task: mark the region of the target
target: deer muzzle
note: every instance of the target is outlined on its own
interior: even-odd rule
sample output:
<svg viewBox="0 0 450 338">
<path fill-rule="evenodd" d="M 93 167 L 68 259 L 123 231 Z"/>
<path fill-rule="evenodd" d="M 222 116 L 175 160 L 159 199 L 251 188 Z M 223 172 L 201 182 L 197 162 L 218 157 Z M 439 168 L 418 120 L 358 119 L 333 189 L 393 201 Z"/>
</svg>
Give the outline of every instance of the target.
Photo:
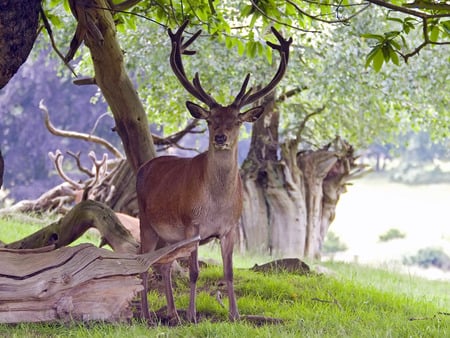
<svg viewBox="0 0 450 338">
<path fill-rule="evenodd" d="M 218 150 L 226 150 L 230 149 L 230 145 L 227 141 L 227 136 L 223 134 L 219 134 L 214 136 L 214 147 Z"/>
</svg>

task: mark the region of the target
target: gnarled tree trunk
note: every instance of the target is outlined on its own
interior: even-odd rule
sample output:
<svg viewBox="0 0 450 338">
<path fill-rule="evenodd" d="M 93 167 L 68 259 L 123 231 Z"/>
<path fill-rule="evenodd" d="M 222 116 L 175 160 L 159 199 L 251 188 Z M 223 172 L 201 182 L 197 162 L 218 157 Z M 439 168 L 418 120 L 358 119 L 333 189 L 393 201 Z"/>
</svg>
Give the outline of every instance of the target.
<svg viewBox="0 0 450 338">
<path fill-rule="evenodd" d="M 268 251 L 272 254 L 279 256 L 298 256 L 298 252 L 303 250 L 306 233 L 306 209 L 304 197 L 301 172 L 290 170 L 287 162 L 278 160 L 278 134 L 279 114 L 275 107 L 275 94 L 273 92 L 264 98 L 265 114 L 253 125 L 251 146 L 248 156 L 242 167 L 242 174 L 244 189 L 244 210 L 242 218 L 241 235 L 241 243 L 240 247 L 252 251 L 264 253 Z"/>
<path fill-rule="evenodd" d="M 279 146 L 277 129 L 278 125 L 278 113 L 275 106 L 275 99 L 273 94 L 265 99 L 266 110 L 262 118 L 253 125 L 251 147 L 248 156 L 242 167 L 242 174 L 244 189 L 244 208 L 241 225 L 240 249 L 254 252 L 269 253 L 283 257 L 320 258 L 322 245 L 330 224 L 334 218 L 336 206 L 341 193 L 345 191 L 345 183 L 363 168 L 355 163 L 353 148 L 338 137 L 332 146 L 314 151 L 298 152 L 299 138 L 288 141 L 281 145 L 281 157 L 276 157 Z M 299 128 L 305 127 L 303 122 Z"/>
</svg>

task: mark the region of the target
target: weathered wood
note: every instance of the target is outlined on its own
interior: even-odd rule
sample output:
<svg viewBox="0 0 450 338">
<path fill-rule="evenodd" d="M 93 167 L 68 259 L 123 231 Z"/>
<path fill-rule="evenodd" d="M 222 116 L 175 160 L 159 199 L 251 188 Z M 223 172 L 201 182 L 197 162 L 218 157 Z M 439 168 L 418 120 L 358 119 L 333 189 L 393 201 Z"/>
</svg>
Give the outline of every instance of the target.
<svg viewBox="0 0 450 338">
<path fill-rule="evenodd" d="M 59 220 L 21 240 L 6 245 L 6 248 L 21 249 L 30 249 L 47 246 L 53 244 L 58 248 L 68 245 L 78 238 L 88 229 L 92 227 L 96 228 L 100 233 L 102 237 L 102 242 L 110 245 L 115 252 L 134 253 L 138 253 L 139 244 L 133 237 L 131 233 L 122 225 L 117 216 L 112 210 L 105 205 L 99 202 L 89 200 L 81 202 L 72 208 L 70 212 Z"/>
<path fill-rule="evenodd" d="M 139 274 L 149 269 L 152 264 L 162 264 L 180 257 L 188 256 L 200 238 L 194 238 L 162 248 L 156 251 L 140 255 L 114 252 L 105 249 L 97 248 L 90 244 L 83 244 L 73 247 L 64 247 L 51 251 L 46 251 L 41 248 L 35 252 L 10 249 L 0 249 L 0 323 L 37 322 L 48 321 L 97 320 L 113 322 L 131 319 L 130 301 L 143 287 L 139 278 Z"/>
</svg>

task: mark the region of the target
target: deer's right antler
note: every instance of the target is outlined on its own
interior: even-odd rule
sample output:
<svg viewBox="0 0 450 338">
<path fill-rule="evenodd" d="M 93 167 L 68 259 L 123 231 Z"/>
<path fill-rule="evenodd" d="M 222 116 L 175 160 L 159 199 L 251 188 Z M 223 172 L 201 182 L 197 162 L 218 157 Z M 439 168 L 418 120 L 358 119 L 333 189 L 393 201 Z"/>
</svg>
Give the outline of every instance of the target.
<svg viewBox="0 0 450 338">
<path fill-rule="evenodd" d="M 172 70 L 186 90 L 195 97 L 210 107 L 217 105 L 217 102 L 208 94 L 204 90 L 201 85 L 198 73 L 196 73 L 192 83 L 187 78 L 183 65 L 181 54 L 192 55 L 196 53 L 195 51 L 188 51 L 187 47 L 194 42 L 197 37 L 201 34 L 201 30 L 197 31 L 187 42 L 183 44 L 183 38 L 182 36 L 185 29 L 189 22 L 187 19 L 174 34 L 169 28 L 168 33 L 172 41 L 172 49 L 170 57 L 170 63 Z"/>
<path fill-rule="evenodd" d="M 187 19 L 174 34 L 169 28 L 168 33 L 172 41 L 172 49 L 170 57 L 170 64 L 174 73 L 177 77 L 182 85 L 188 92 L 211 108 L 218 105 L 218 104 L 211 95 L 207 94 L 201 85 L 198 73 L 196 73 L 192 82 L 187 78 L 182 61 L 182 54 L 188 55 L 192 55 L 196 53 L 187 49 L 195 40 L 200 34 L 201 30 L 195 33 L 187 42 L 183 44 L 183 33 L 189 22 Z M 252 94 L 253 89 L 246 89 L 250 78 L 250 74 L 247 75 L 239 92 L 231 105 L 239 109 L 258 100 L 266 95 L 275 88 L 284 76 L 288 62 L 289 56 L 289 49 L 292 42 L 292 38 L 286 39 L 272 26 L 271 30 L 278 40 L 280 44 L 275 44 L 269 41 L 265 41 L 271 48 L 279 52 L 281 60 L 277 72 L 268 85 Z"/>
</svg>

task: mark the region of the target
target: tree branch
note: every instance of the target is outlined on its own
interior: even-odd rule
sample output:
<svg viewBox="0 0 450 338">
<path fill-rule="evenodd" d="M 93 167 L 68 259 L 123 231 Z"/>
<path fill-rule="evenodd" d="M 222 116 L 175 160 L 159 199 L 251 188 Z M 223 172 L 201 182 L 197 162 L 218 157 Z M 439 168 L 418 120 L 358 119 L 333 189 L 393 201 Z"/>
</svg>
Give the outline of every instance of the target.
<svg viewBox="0 0 450 338">
<path fill-rule="evenodd" d="M 39 104 L 39 107 L 44 114 L 44 121 L 45 125 L 49 132 L 56 136 L 67 137 L 72 138 L 79 139 L 92 142 L 102 145 L 116 157 L 120 159 L 123 158 L 122 153 L 110 143 L 104 139 L 90 134 L 82 133 L 71 131 L 67 131 L 58 129 L 51 123 L 48 110 L 42 99 Z"/>
</svg>

